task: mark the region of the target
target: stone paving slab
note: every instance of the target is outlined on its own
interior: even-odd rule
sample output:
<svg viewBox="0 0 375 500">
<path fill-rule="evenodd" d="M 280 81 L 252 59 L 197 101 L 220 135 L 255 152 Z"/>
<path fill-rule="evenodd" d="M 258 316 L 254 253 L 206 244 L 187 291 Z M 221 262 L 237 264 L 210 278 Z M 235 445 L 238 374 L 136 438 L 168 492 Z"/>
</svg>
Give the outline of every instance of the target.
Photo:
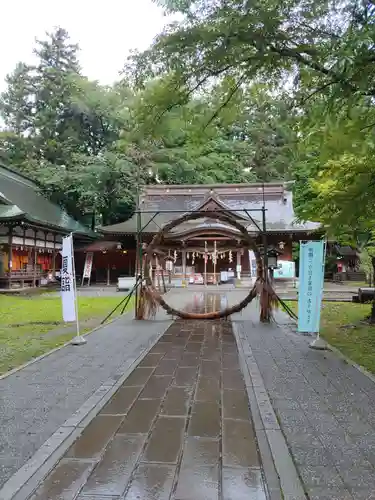
<svg viewBox="0 0 375 500">
<path fill-rule="evenodd" d="M 163 311 L 159 311 L 154 321 L 139 322 L 133 321 L 131 312 L 112 323 L 104 326 L 89 335 L 87 344 L 80 346 L 67 346 L 0 380 L 0 487 L 35 454 L 38 449 L 91 397 L 95 397 L 95 392 L 112 378 L 114 383 L 146 348 L 153 344 L 172 322 Z M 189 295 L 170 292 L 168 300 L 178 307 L 183 307 L 189 299 Z M 72 421 L 71 425 L 79 425 Z"/>
<path fill-rule="evenodd" d="M 239 363 L 236 345 L 232 332 L 231 322 L 188 322 L 176 321 L 126 380 L 111 400 L 93 420 L 34 494 L 30 500 L 62 499 L 67 500 L 136 500 L 249 500 L 266 500 L 266 492 L 252 420 Z"/>
<path fill-rule="evenodd" d="M 309 350 L 311 338 L 299 335 L 286 315 L 280 312 L 275 315 L 278 324 L 262 325 L 258 322 L 259 314 L 255 304 L 233 318 L 236 326 L 247 341 L 259 371 L 279 424 L 308 497 L 312 499 L 374 499 L 375 481 L 375 384 L 370 378 L 333 352 Z"/>
</svg>

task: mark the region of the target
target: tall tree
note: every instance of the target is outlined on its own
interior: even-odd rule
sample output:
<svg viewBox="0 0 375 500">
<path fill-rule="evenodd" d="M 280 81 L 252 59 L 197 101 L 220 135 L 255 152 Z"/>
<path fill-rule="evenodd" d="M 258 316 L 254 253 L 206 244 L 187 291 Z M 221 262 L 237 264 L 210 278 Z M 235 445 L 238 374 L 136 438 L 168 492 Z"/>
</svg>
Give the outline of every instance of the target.
<svg viewBox="0 0 375 500">
<path fill-rule="evenodd" d="M 55 32 L 48 34 L 46 40 L 38 40 L 34 51 L 38 59 L 38 63 L 34 66 L 19 63 L 12 75 L 7 78 L 8 87 L 6 92 L 2 94 L 0 102 L 0 110 L 8 130 L 20 137 L 28 136 L 29 142 L 33 144 L 33 158 L 55 164 L 66 164 L 71 150 L 77 143 L 75 136 L 66 133 L 67 125 L 67 111 L 70 105 L 73 79 L 78 76 L 80 70 L 77 58 L 78 47 L 70 42 L 68 33 L 59 27 Z"/>
<path fill-rule="evenodd" d="M 375 9 L 372 2 L 351 0 L 336 2 L 313 0 L 289 0 L 285 2 L 264 1 L 220 0 L 215 1 L 199 0 L 160 0 L 159 2 L 167 11 L 182 14 L 182 20 L 169 25 L 157 38 L 149 50 L 132 57 L 128 67 L 135 81 L 140 85 L 152 74 L 172 73 L 170 89 L 174 91 L 173 99 L 175 103 L 183 102 L 197 89 L 207 84 L 214 78 L 229 76 L 233 78 L 233 84 L 227 92 L 228 100 L 243 83 L 261 79 L 275 82 L 278 86 L 287 83 L 302 91 L 301 99 L 305 101 L 312 95 L 323 92 L 330 97 L 331 104 L 341 105 L 342 101 L 355 100 L 364 96 L 373 98 L 375 94 L 373 60 L 373 46 L 375 38 Z M 172 99 L 170 94 L 169 105 Z"/>
<path fill-rule="evenodd" d="M 227 96 L 235 81 L 230 75 L 200 93 L 192 94 L 182 105 L 163 108 L 162 104 L 174 94 L 175 76 L 171 73 L 152 79 L 142 88 L 129 85 L 125 79 L 111 87 L 105 87 L 89 80 L 81 74 L 77 58 L 77 46 L 71 43 L 66 31 L 59 29 L 37 44 L 36 51 L 39 62 L 33 67 L 20 64 L 8 80 L 8 87 L 0 102 L 0 109 L 7 127 L 0 135 L 0 154 L 7 160 L 36 178 L 53 200 L 63 205 L 77 218 L 88 212 L 100 212 L 105 222 L 110 223 L 125 217 L 133 207 L 137 172 L 142 182 L 186 183 L 247 182 L 259 180 L 268 181 L 287 177 L 295 141 L 287 100 L 275 96 L 267 85 L 249 85 L 244 82 L 226 104 Z"/>
</svg>

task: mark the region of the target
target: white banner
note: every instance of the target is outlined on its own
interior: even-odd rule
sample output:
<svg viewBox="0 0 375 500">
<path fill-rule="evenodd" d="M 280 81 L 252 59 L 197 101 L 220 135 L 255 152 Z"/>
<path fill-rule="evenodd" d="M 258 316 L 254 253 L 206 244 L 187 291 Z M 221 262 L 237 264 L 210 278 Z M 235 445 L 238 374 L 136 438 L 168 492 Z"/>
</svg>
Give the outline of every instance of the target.
<svg viewBox="0 0 375 500">
<path fill-rule="evenodd" d="M 72 262 L 73 242 L 72 235 L 63 238 L 62 253 L 61 287 L 63 318 L 64 322 L 71 322 L 76 320 L 76 314 L 74 274 Z"/>
<path fill-rule="evenodd" d="M 90 279 L 91 275 L 93 260 L 93 252 L 87 252 L 85 262 L 83 274 L 83 278 L 87 278 Z"/>
</svg>

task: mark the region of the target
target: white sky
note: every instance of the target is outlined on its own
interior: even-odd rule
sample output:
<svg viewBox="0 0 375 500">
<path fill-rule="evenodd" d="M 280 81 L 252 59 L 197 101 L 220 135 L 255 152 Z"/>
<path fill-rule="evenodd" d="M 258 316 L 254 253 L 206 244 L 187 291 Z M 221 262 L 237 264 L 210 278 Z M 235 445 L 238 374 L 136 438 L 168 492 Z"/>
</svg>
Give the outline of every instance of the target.
<svg viewBox="0 0 375 500">
<path fill-rule="evenodd" d="M 32 51 L 35 38 L 42 38 L 45 32 L 59 26 L 67 30 L 73 42 L 80 45 L 80 61 L 85 75 L 92 79 L 97 79 L 102 83 L 108 84 L 116 80 L 130 50 L 136 48 L 145 50 L 167 21 L 160 9 L 150 0 L 90 0 L 66 0 L 62 1 L 50 0 L 2 0 L 1 5 L 0 50 L 0 92 L 5 89 L 5 76 L 13 70 L 18 61 L 29 63 L 33 61 Z"/>
</svg>

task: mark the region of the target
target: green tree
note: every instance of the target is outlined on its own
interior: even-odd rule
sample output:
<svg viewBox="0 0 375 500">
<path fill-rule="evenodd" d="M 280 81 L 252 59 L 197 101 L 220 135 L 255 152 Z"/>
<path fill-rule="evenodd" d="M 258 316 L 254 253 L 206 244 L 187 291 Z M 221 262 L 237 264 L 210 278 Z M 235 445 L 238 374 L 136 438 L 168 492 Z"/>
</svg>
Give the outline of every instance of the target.
<svg viewBox="0 0 375 500">
<path fill-rule="evenodd" d="M 151 79 L 142 88 L 129 84 L 127 78 L 108 88 L 90 80 L 81 74 L 77 58 L 78 47 L 71 43 L 67 33 L 59 28 L 44 40 L 37 42 L 38 63 L 33 67 L 20 64 L 8 79 L 8 87 L 0 101 L 0 108 L 6 127 L 0 134 L 0 153 L 5 160 L 35 178 L 54 201 L 64 206 L 72 215 L 79 218 L 87 212 L 101 214 L 105 223 L 115 222 L 126 217 L 134 206 L 138 173 L 142 183 L 162 182 L 167 184 L 265 181 L 288 178 L 296 138 L 288 101 L 285 96 L 275 95 L 267 85 L 242 83 L 228 101 L 235 79 L 229 75 L 203 91 L 190 95 L 177 107 L 172 99 L 168 108 L 162 108 L 167 98 L 175 97 L 175 75 L 170 73 Z"/>
<path fill-rule="evenodd" d="M 134 164 L 130 163 L 127 158 L 108 151 L 103 151 L 95 156 L 89 156 L 77 155 L 73 164 L 69 170 L 64 168 L 57 169 L 50 165 L 45 167 L 43 173 L 43 180 L 46 193 L 58 203 L 64 204 L 69 209 L 70 213 L 74 213 L 78 216 L 88 214 L 94 214 L 101 219 L 103 224 L 108 224 L 118 222 L 129 217 L 134 209 L 134 186 L 137 175 Z"/>
<path fill-rule="evenodd" d="M 30 155 L 35 159 L 62 165 L 66 164 L 72 149 L 77 143 L 75 136 L 67 132 L 67 128 L 72 129 L 66 124 L 67 111 L 69 107 L 72 88 L 72 79 L 78 75 L 80 70 L 77 59 L 78 46 L 70 43 L 68 33 L 59 27 L 55 32 L 48 34 L 46 40 L 38 40 L 34 51 L 38 59 L 38 63 L 34 66 L 19 63 L 13 73 L 7 77 L 7 90 L 2 95 L 0 101 L 0 111 L 6 126 L 6 130 L 27 141 L 32 149 L 24 160 L 26 164 Z M 22 167 L 22 157 L 18 166 Z"/>
<path fill-rule="evenodd" d="M 228 104 L 223 106 L 230 81 L 224 80 L 203 94 L 191 97 L 186 104 L 165 109 L 159 108 L 169 90 L 169 76 L 149 82 L 143 90 L 138 91 L 134 109 L 134 127 L 130 134 L 130 141 L 140 140 L 143 149 L 148 151 L 150 164 L 162 182 L 169 183 L 198 183 L 267 181 L 287 178 L 296 139 L 290 114 L 286 100 L 274 97 L 265 85 L 242 86 Z"/>
<path fill-rule="evenodd" d="M 41 41 L 37 41 L 35 52 L 39 61 L 34 67 L 20 63 L 7 79 L 8 87 L 1 97 L 0 110 L 6 127 L 0 134 L 0 152 L 2 159 L 36 179 L 54 201 L 63 205 L 74 216 L 80 218 L 87 211 L 101 211 L 104 219 L 110 222 L 116 211 L 116 201 L 119 214 L 127 214 L 133 203 L 129 196 L 129 182 L 132 166 L 129 160 L 120 155 L 116 156 L 115 148 L 122 129 L 129 123 L 129 107 L 127 103 L 129 93 L 124 85 L 117 85 L 113 88 L 106 88 L 81 76 L 77 57 L 78 47 L 71 43 L 66 31 L 59 28 Z M 118 182 L 118 188 L 126 188 L 121 196 L 113 187 L 113 182 Z"/>
</svg>

